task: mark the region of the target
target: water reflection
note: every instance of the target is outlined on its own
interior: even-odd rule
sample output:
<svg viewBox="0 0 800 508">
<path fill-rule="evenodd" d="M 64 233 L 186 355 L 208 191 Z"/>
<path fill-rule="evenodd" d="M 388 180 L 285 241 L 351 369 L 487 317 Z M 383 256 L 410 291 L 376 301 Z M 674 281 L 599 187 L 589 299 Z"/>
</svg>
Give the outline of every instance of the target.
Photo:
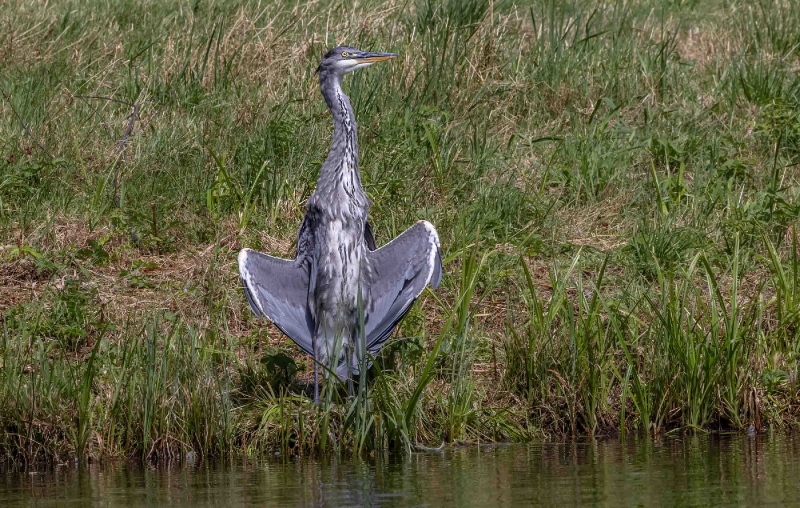
<svg viewBox="0 0 800 508">
<path fill-rule="evenodd" d="M 0 506 L 50 505 L 63 504 L 113 506 L 150 504 L 184 506 L 225 505 L 287 506 L 438 505 L 480 506 L 493 505 L 557 506 L 562 505 L 750 505 L 755 504 L 800 505 L 795 473 L 800 465 L 800 440 L 794 435 L 764 437 L 702 437 L 571 442 L 450 449 L 442 453 L 421 453 L 408 457 L 382 457 L 366 461 L 337 459 L 313 460 L 301 459 L 249 462 L 192 468 L 154 469 L 125 463 L 80 471 L 64 467 L 36 474 L 12 472 L 0 473 Z"/>
</svg>

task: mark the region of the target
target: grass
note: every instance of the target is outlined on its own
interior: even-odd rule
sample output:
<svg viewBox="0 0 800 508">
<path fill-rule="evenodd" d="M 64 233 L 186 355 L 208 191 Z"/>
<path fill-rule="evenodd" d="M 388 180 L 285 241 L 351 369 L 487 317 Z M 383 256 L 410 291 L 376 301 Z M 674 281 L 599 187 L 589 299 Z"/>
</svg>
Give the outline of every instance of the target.
<svg viewBox="0 0 800 508">
<path fill-rule="evenodd" d="M 177 460 L 190 451 L 208 457 L 266 453 L 367 453 L 452 443 L 611 434 L 795 428 L 800 422 L 798 374 L 800 328 L 797 227 L 800 212 L 800 17 L 794 2 L 656 2 L 427 0 L 301 3 L 72 1 L 53 4 L 10 0 L 0 10 L 0 185 L 0 456 L 17 463 L 131 456 L 149 460 Z M 400 53 L 399 59 L 347 77 L 345 84 L 359 119 L 362 176 L 379 245 L 422 218 L 435 223 L 442 241 L 445 273 L 441 289 L 425 292 L 352 397 L 333 382 L 325 386 L 323 407 L 309 401 L 311 363 L 272 326 L 252 318 L 238 281 L 235 252 L 246 246 L 288 257 L 330 139 L 331 125 L 313 73 L 321 53 L 337 43 Z"/>
</svg>

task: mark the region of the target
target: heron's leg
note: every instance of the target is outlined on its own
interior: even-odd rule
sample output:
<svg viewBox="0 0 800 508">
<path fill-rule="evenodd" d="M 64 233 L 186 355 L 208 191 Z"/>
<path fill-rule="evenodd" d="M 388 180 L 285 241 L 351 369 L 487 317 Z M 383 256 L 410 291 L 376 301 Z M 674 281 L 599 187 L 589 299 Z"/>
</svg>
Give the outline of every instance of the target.
<svg viewBox="0 0 800 508">
<path fill-rule="evenodd" d="M 354 391 L 352 369 L 352 365 L 351 361 L 352 355 L 352 345 L 349 341 L 346 347 L 346 356 L 345 360 L 347 363 L 348 389 L 348 397 L 352 399 L 354 395 Z"/>
<path fill-rule="evenodd" d="M 320 403 L 319 396 L 318 367 L 317 362 L 316 336 L 316 332 L 312 337 L 313 364 L 314 376 L 314 404 L 318 406 Z"/>
<path fill-rule="evenodd" d="M 314 359 L 314 401 L 315 405 L 320 405 L 319 394 L 318 368 L 316 360 L 316 356 Z"/>
</svg>

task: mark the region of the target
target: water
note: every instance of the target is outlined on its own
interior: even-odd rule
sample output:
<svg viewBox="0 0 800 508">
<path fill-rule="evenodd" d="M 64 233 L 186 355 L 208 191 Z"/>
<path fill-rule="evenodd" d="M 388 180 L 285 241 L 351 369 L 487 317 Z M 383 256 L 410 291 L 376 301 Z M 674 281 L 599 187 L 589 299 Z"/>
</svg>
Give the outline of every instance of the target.
<svg viewBox="0 0 800 508">
<path fill-rule="evenodd" d="M 391 506 L 446 505 L 473 506 L 572 506 L 576 505 L 633 506 L 753 505 L 800 506 L 800 436 L 780 436 L 695 437 L 679 439 L 608 441 L 457 448 L 444 451 L 358 461 L 292 459 L 236 463 L 232 465 L 173 468 L 148 468 L 125 463 L 79 470 L 63 467 L 36 473 L 0 473 L 0 506 L 122 506 L 163 505 L 184 506 L 353 506 L 372 505 Z"/>
</svg>

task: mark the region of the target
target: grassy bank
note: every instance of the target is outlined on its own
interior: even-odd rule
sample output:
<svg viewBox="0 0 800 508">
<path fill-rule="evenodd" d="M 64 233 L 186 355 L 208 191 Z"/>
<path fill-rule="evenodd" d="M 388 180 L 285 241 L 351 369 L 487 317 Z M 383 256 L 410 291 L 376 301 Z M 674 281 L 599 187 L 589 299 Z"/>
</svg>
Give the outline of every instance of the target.
<svg viewBox="0 0 800 508">
<path fill-rule="evenodd" d="M 553 438 L 579 434 L 792 428 L 800 422 L 797 373 L 800 350 L 800 282 L 796 225 L 800 211 L 800 9 L 795 2 L 574 2 L 390 1 L 296 3 L 79 1 L 52 3 L 10 0 L 0 5 L 0 452 L 14 462 L 133 456 L 156 459 L 281 451 L 297 453 L 405 448 L 451 442 Z M 322 52 L 338 43 L 401 54 L 398 60 L 357 73 L 345 82 L 359 121 L 362 176 L 379 245 L 422 218 L 439 230 L 445 260 L 442 288 L 424 294 L 383 352 L 369 382 L 349 401 L 341 387 L 327 385 L 322 409 L 309 402 L 310 362 L 270 324 L 257 322 L 248 310 L 236 271 L 237 249 L 250 247 L 288 257 L 331 137 L 330 117 L 318 92 L 314 71 Z"/>
</svg>

